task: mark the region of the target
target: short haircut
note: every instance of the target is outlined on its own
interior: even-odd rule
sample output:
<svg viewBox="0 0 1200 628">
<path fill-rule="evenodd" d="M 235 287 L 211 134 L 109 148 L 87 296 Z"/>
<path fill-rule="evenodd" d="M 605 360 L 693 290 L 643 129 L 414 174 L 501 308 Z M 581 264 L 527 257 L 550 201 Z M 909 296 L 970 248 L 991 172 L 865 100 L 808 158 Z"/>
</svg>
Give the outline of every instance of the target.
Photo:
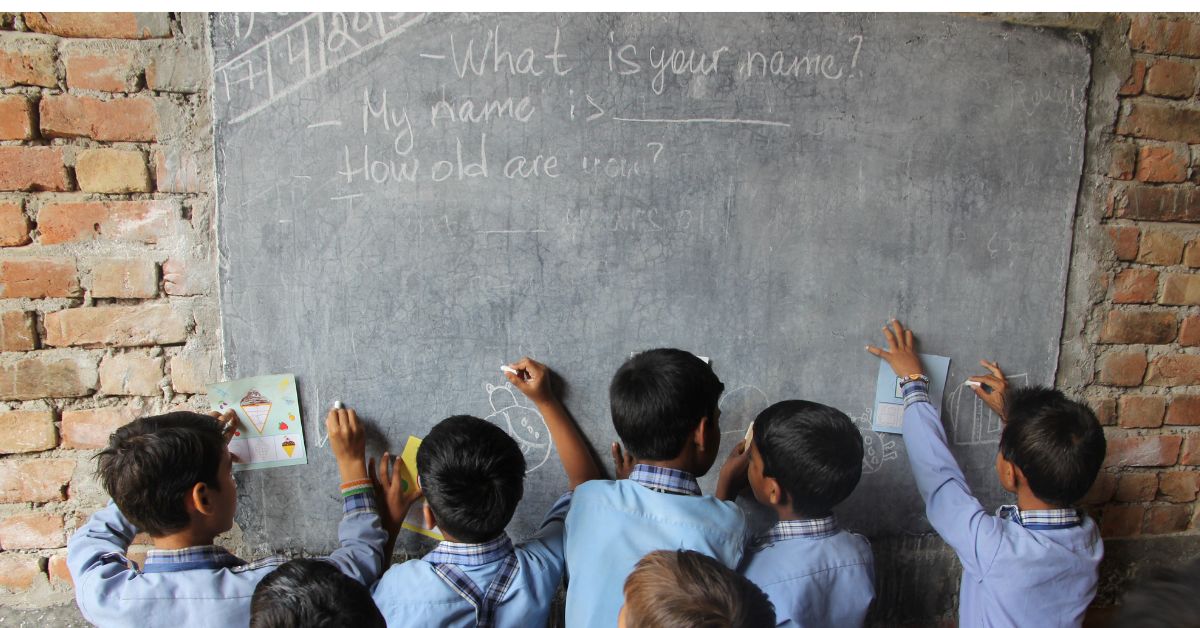
<svg viewBox="0 0 1200 628">
<path fill-rule="evenodd" d="M 1194 560 L 1188 564 L 1175 568 L 1161 568 L 1146 576 L 1139 577 L 1138 581 L 1124 597 L 1113 625 L 1123 628 L 1200 628 L 1200 560 Z"/>
<path fill-rule="evenodd" d="M 301 626 L 315 628 L 385 628 L 386 621 L 373 601 L 370 591 L 361 583 L 338 570 L 333 564 L 321 559 L 296 559 L 285 563 L 262 579 L 255 588 L 251 603 L 250 628 L 293 628 Z"/>
<path fill-rule="evenodd" d="M 689 435 L 705 416 L 713 419 L 724 386 L 708 364 L 691 353 L 676 349 L 654 349 L 637 354 L 626 361 L 613 376 L 609 391 L 611 411 L 614 426 L 626 448 L 634 457 L 647 460 L 669 460 L 679 455 Z"/>
<path fill-rule="evenodd" d="M 823 517 L 830 514 L 832 507 L 842 502 L 852 493 L 861 478 L 864 452 L 862 435 L 849 417 L 835 408 L 810 401 L 787 400 L 773 404 L 760 413 L 754 422 L 753 441 L 762 459 L 764 475 L 775 479 L 786 493 L 794 511 L 810 517 Z"/>
<path fill-rule="evenodd" d="M 755 584 L 711 557 L 691 550 L 659 550 L 645 555 L 626 579 L 624 586 L 625 606 L 625 627 L 630 628 L 757 628 L 774 626 L 776 621 L 775 610 L 769 599 Z"/>
<path fill-rule="evenodd" d="M 1106 450 L 1106 440 L 1102 429 L 1093 411 L 1085 405 L 1069 399 L 1059 391 L 1037 386 L 1010 390 L 1005 401 L 1007 420 L 999 442 L 1002 457 L 1020 469 L 1034 495 L 1040 499 L 1059 506 L 1071 506 L 1085 495 L 1093 483 L 1104 461 Z"/>
<path fill-rule="evenodd" d="M 418 474 L 425 497 L 435 514 L 439 528 L 462 542 L 475 543 L 485 542 L 498 536 L 509 522 L 522 495 L 526 464 L 523 454 L 514 439 L 499 427 L 483 419 L 457 414 L 442 421 L 433 427 L 420 446 L 417 455 Z"/>
<path fill-rule="evenodd" d="M 97 454 L 97 474 L 103 486 L 124 515 L 139 528 L 152 536 L 160 536 L 185 529 L 191 521 L 184 503 L 196 484 L 203 483 L 213 490 L 219 490 L 218 472 L 226 447 L 220 424 L 213 417 L 193 412 L 181 411 L 138 419 L 116 430 L 109 438 L 108 446 Z"/>
</svg>

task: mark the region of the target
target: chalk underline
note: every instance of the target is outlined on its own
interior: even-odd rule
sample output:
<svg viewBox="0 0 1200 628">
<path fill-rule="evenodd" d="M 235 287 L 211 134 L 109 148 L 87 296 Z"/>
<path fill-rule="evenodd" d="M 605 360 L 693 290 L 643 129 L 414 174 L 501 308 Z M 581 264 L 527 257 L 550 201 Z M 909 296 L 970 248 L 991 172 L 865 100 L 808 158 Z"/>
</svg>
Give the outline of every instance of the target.
<svg viewBox="0 0 1200 628">
<path fill-rule="evenodd" d="M 614 121 L 645 123 L 707 123 L 730 124 L 740 124 L 773 126 L 790 127 L 791 123 L 764 120 L 742 119 L 706 118 L 667 119 L 659 118 L 635 119 L 636 118 L 613 117 Z"/>
<path fill-rule="evenodd" d="M 488 230 L 476 231 L 480 234 L 520 234 L 541 233 L 545 233 L 547 230 L 538 229 L 533 230 Z"/>
</svg>

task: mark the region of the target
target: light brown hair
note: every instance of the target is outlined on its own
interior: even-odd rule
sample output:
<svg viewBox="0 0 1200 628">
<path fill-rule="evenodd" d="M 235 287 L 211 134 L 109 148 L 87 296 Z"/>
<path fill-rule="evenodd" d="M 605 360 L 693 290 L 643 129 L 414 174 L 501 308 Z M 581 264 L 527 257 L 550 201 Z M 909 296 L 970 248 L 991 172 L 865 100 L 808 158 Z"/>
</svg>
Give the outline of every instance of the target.
<svg viewBox="0 0 1200 628">
<path fill-rule="evenodd" d="M 670 551 L 660 550 L 644 555 L 624 583 L 626 628 L 767 628 L 775 625 L 774 607 L 764 593 L 750 581 L 708 556 L 689 550 Z"/>
</svg>

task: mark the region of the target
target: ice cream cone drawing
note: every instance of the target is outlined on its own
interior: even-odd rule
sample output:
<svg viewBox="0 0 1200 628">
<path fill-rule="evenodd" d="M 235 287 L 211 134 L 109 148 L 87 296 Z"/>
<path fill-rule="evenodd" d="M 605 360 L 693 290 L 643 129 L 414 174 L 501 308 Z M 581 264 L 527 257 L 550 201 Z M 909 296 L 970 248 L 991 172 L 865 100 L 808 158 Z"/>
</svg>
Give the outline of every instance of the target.
<svg viewBox="0 0 1200 628">
<path fill-rule="evenodd" d="M 287 436 L 281 445 L 283 449 L 289 458 L 293 456 L 296 445 L 291 439 Z"/>
<path fill-rule="evenodd" d="M 543 418 L 536 409 L 521 405 L 516 396 L 507 386 L 496 386 L 485 384 L 493 412 L 485 418 L 503 428 L 515 439 L 526 459 L 528 472 L 534 471 L 546 462 L 550 454 L 551 446 L 548 429 Z"/>
<path fill-rule="evenodd" d="M 260 434 L 263 432 L 273 403 L 256 390 L 251 390 L 240 400 L 240 407 Z"/>
</svg>

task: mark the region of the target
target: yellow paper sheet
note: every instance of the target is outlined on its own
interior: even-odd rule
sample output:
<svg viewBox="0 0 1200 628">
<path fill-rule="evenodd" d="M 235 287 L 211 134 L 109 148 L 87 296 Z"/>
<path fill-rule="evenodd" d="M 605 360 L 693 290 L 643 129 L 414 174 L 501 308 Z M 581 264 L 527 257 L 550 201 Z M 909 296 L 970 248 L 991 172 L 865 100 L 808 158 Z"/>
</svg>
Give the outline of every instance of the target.
<svg viewBox="0 0 1200 628">
<path fill-rule="evenodd" d="M 417 452 L 422 440 L 414 436 L 410 436 L 401 455 L 402 468 L 401 473 L 401 480 L 405 483 L 402 487 L 405 493 L 414 489 L 418 485 L 417 478 Z M 424 525 L 423 508 L 426 501 L 422 498 L 412 505 L 401 528 L 441 541 L 445 539 L 439 529 L 435 527 L 431 530 Z"/>
</svg>

